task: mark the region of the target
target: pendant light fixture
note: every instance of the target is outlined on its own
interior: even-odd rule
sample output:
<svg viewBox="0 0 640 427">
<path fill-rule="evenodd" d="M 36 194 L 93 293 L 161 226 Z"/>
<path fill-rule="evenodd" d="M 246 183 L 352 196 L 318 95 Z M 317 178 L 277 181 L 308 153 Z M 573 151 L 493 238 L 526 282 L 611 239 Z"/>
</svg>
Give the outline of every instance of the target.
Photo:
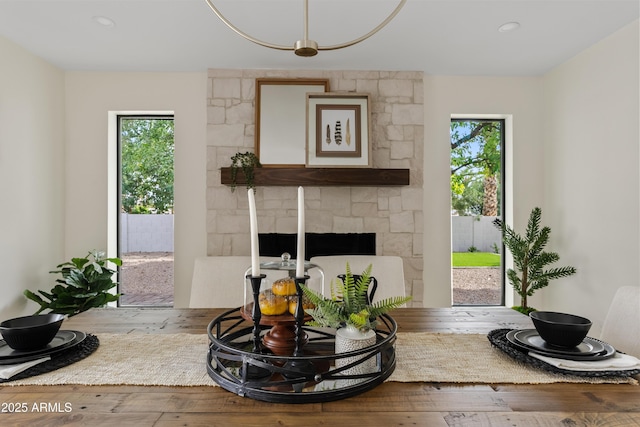
<svg viewBox="0 0 640 427">
<path fill-rule="evenodd" d="M 291 46 L 273 44 L 255 38 L 242 31 L 225 18 L 213 3 L 213 0 L 205 0 L 209 6 L 222 22 L 223 22 L 232 30 L 244 38 L 263 47 L 280 50 L 290 50 L 299 56 L 308 57 L 315 56 L 319 51 L 328 50 L 335 50 L 345 48 L 356 44 L 367 39 L 376 33 L 391 21 L 399 12 L 406 2 L 406 0 L 399 0 L 399 3 L 389 16 L 371 31 L 360 37 L 350 41 L 334 45 L 326 46 L 319 46 L 316 41 L 309 39 L 308 34 L 308 0 L 304 0 L 303 20 L 304 28 L 303 39 L 297 41 Z"/>
</svg>

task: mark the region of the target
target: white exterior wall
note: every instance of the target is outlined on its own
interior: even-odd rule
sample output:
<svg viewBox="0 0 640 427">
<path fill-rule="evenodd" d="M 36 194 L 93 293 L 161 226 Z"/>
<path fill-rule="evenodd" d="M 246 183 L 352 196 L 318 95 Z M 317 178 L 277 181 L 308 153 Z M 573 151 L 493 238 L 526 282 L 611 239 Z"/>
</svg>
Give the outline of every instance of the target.
<svg viewBox="0 0 640 427">
<path fill-rule="evenodd" d="M 121 229 L 120 253 L 142 252 L 174 252 L 174 214 L 130 214 L 122 213 L 120 223 Z"/>
<path fill-rule="evenodd" d="M 475 247 L 478 251 L 485 252 L 494 252 L 494 244 L 500 250 L 502 245 L 501 242 L 501 232 L 492 222 L 498 217 L 492 216 L 452 216 L 452 252 L 467 252 L 470 247 Z"/>
</svg>

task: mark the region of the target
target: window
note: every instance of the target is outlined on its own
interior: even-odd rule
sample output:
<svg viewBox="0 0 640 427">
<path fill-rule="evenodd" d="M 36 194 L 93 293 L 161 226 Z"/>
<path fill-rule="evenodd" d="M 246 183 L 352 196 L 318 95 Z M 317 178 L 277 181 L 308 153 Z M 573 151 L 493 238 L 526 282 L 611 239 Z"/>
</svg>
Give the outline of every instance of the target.
<svg viewBox="0 0 640 427">
<path fill-rule="evenodd" d="M 505 300 L 504 288 L 501 235 L 499 229 L 492 224 L 495 218 L 503 219 L 504 193 L 503 188 L 504 172 L 505 120 L 472 118 L 452 118 L 450 129 L 451 159 L 451 186 L 453 293 L 453 305 L 503 305 Z"/>
<path fill-rule="evenodd" d="M 119 292 L 123 294 L 118 303 L 122 306 L 173 306 L 173 215 L 174 195 L 173 191 L 174 173 L 174 127 L 173 116 L 167 115 L 158 116 L 148 115 L 119 115 L 117 119 L 118 129 L 118 185 L 119 191 L 118 204 L 119 208 L 118 227 L 118 256 L 123 259 L 120 275 Z"/>
</svg>

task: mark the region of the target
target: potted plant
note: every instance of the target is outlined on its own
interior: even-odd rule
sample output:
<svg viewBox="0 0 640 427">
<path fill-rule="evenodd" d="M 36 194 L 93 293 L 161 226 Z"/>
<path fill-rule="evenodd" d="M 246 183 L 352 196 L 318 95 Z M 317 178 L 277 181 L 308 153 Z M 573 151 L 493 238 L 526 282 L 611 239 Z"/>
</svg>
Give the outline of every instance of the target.
<svg viewBox="0 0 640 427">
<path fill-rule="evenodd" d="M 519 235 L 510 227 L 498 219 L 494 220 L 494 224 L 502 230 L 503 242 L 512 255 L 515 269 L 507 269 L 507 276 L 510 283 L 521 298 L 521 304 L 512 308 L 527 315 L 536 309 L 527 305 L 527 297 L 533 295 L 536 290 L 548 286 L 551 280 L 569 276 L 576 274 L 576 268 L 570 266 L 545 269 L 546 266 L 559 260 L 559 255 L 554 252 L 543 251 L 548 242 L 551 230 L 547 227 L 540 228 L 541 217 L 542 213 L 540 208 L 536 207 L 532 211 L 529 218 L 525 236 Z"/>
<path fill-rule="evenodd" d="M 254 168 L 262 166 L 258 158 L 254 153 L 249 152 L 241 153 L 239 152 L 231 157 L 232 162 L 230 167 L 231 169 L 231 178 L 232 182 L 231 187 L 232 192 L 235 190 L 238 170 L 242 170 L 246 181 L 246 188 L 255 190 L 254 177 Z"/>
<path fill-rule="evenodd" d="M 53 313 L 65 314 L 72 316 L 95 307 L 101 307 L 107 304 L 118 300 L 121 294 L 113 294 L 108 291 L 118 284 L 113 278 L 116 271 L 108 268 L 107 261 L 121 267 L 122 261 L 118 258 L 106 258 L 104 252 L 90 251 L 86 258 L 72 258 L 70 262 L 66 262 L 58 265 L 58 269 L 49 273 L 62 275 L 56 280 L 57 284 L 48 292 L 38 290 L 39 295 L 29 290 L 24 290 L 24 295 L 29 299 L 39 304 L 40 308 L 34 314 L 38 314 L 48 309 Z"/>
<path fill-rule="evenodd" d="M 370 265 L 356 278 L 352 273 L 348 262 L 346 268 L 346 274 L 343 281 L 331 281 L 331 298 L 326 298 L 305 286 L 301 286 L 304 294 L 315 307 L 304 310 L 314 319 L 306 323 L 310 326 L 329 327 L 336 328 L 335 350 L 336 354 L 362 349 L 375 344 L 376 340 L 375 327 L 377 317 L 403 305 L 412 297 L 392 297 L 373 303 L 369 302 L 368 293 L 371 277 L 372 264 Z M 357 365 L 344 371 L 345 374 L 358 374 L 371 372 L 376 369 L 376 358 L 370 358 L 361 365 Z M 336 358 L 336 367 L 344 366 L 364 356 L 354 356 L 354 358 Z"/>
<path fill-rule="evenodd" d="M 409 297 L 393 297 L 373 303 L 368 301 L 368 291 L 370 283 L 372 267 L 371 263 L 356 279 L 352 273 L 348 262 L 344 281 L 331 281 L 331 299 L 327 298 L 303 285 L 302 288 L 303 292 L 316 307 L 305 311 L 314 319 L 306 324 L 310 326 L 330 327 L 337 328 L 350 328 L 364 333 L 375 328 L 376 318 L 381 315 L 401 306 L 412 299 Z"/>
</svg>

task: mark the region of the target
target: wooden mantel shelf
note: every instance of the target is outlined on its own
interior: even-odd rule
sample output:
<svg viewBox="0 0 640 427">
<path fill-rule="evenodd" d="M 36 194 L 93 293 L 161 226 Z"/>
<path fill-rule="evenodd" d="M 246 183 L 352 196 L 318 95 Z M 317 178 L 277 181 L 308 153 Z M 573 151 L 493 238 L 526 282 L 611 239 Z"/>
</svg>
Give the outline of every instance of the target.
<svg viewBox="0 0 640 427">
<path fill-rule="evenodd" d="M 312 186 L 402 186 L 409 185 L 409 169 L 352 168 L 308 168 L 302 167 L 286 168 L 264 167 L 255 169 L 255 186 L 297 186 L 301 185 Z M 226 185 L 232 184 L 230 167 L 223 167 L 221 171 L 221 184 Z M 240 170 L 237 175 L 237 184 L 242 185 L 246 183 L 244 173 Z"/>
</svg>

